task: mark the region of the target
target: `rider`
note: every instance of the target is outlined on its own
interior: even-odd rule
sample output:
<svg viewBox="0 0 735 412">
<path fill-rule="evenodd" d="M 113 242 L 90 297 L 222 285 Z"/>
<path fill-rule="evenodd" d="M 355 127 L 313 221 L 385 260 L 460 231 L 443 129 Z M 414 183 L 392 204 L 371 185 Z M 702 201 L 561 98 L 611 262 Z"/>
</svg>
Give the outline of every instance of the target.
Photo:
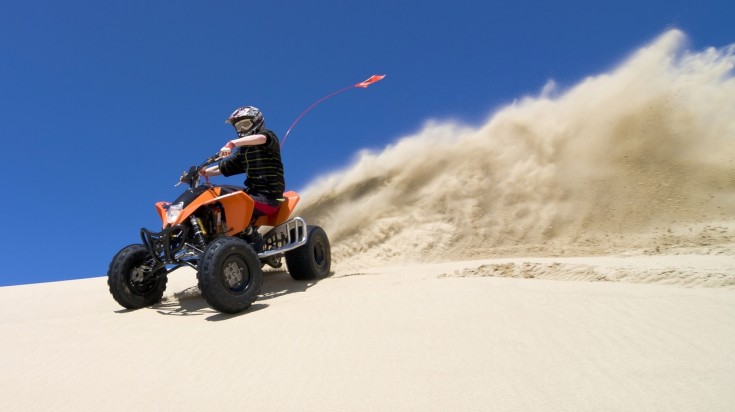
<svg viewBox="0 0 735 412">
<path fill-rule="evenodd" d="M 255 202 L 253 214 L 253 220 L 258 217 L 275 213 L 283 200 L 283 193 L 285 189 L 284 171 L 280 153 L 280 144 L 277 136 L 273 131 L 266 129 L 262 113 L 258 108 L 251 106 L 245 106 L 236 109 L 226 121 L 235 128 L 238 138 L 228 141 L 220 150 L 220 156 L 225 157 L 218 165 L 212 166 L 202 171 L 202 175 L 209 176 L 221 175 L 228 176 L 244 173 L 248 176 L 245 181 L 245 191 Z M 228 158 L 236 147 L 236 154 Z"/>
</svg>

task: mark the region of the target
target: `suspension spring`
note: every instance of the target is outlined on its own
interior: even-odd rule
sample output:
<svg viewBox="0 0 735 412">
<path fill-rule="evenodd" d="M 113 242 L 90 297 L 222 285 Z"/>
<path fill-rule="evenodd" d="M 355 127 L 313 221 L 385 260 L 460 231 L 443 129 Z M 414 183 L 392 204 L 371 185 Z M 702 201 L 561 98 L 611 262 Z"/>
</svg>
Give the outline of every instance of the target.
<svg viewBox="0 0 735 412">
<path fill-rule="evenodd" d="M 190 218 L 190 223 L 191 223 L 195 238 L 197 242 L 199 247 L 203 249 L 206 247 L 206 243 L 202 229 L 199 221 L 193 214 Z"/>
</svg>

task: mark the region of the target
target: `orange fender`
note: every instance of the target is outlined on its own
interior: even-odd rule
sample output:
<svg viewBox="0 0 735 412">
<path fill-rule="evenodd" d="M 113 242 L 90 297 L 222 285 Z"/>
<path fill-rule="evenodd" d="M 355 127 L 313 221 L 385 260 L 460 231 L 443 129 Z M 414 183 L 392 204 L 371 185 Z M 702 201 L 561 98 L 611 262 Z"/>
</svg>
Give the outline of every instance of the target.
<svg viewBox="0 0 735 412">
<path fill-rule="evenodd" d="M 204 205 L 216 202 L 221 203 L 225 210 L 225 217 L 227 224 L 227 235 L 233 235 L 242 231 L 248 227 L 251 219 L 254 207 L 254 200 L 244 192 L 240 191 L 212 199 L 201 204 Z"/>
<path fill-rule="evenodd" d="M 170 225 L 178 225 L 186 219 L 198 209 L 201 205 L 211 202 L 211 200 L 217 198 L 220 192 L 220 188 L 211 188 L 201 194 L 190 204 L 184 208 L 176 220 Z M 161 215 L 163 224 L 163 228 L 166 228 L 168 222 L 166 220 L 166 214 L 162 207 L 163 201 L 155 204 Z"/>
<path fill-rule="evenodd" d="M 244 192 L 240 191 L 220 196 L 221 191 L 220 187 L 214 187 L 198 196 L 196 200 L 186 206 L 172 225 L 176 225 L 181 223 L 202 206 L 217 202 L 221 203 L 225 211 L 225 217 L 227 224 L 227 235 L 233 235 L 246 229 L 250 222 L 254 208 L 254 200 Z M 254 226 L 276 226 L 289 219 L 300 199 L 299 195 L 295 191 L 284 192 L 285 201 L 281 203 L 277 212 L 271 215 L 258 217 Z M 165 207 L 171 202 L 157 202 L 155 206 L 165 229 L 168 225 L 166 218 L 167 212 Z"/>
<path fill-rule="evenodd" d="M 254 225 L 257 226 L 276 226 L 288 220 L 299 201 L 300 197 L 295 191 L 289 191 L 284 193 L 285 200 L 281 203 L 277 212 L 271 215 L 262 216 L 257 219 Z"/>
<path fill-rule="evenodd" d="M 167 212 L 165 207 L 171 204 L 170 202 L 160 201 L 155 204 L 155 206 L 157 211 L 160 217 L 163 224 L 164 229 L 166 225 L 167 224 L 166 219 Z"/>
</svg>

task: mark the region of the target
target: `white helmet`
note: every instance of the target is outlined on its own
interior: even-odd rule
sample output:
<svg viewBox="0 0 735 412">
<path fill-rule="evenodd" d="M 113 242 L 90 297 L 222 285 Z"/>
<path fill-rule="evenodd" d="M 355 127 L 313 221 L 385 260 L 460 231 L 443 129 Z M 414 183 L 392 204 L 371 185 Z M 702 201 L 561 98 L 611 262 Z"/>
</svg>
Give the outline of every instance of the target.
<svg viewBox="0 0 735 412">
<path fill-rule="evenodd" d="M 251 106 L 244 106 L 236 109 L 225 122 L 234 126 L 239 136 L 244 136 L 253 134 L 258 132 L 264 127 L 264 119 L 262 113 L 258 108 Z"/>
</svg>

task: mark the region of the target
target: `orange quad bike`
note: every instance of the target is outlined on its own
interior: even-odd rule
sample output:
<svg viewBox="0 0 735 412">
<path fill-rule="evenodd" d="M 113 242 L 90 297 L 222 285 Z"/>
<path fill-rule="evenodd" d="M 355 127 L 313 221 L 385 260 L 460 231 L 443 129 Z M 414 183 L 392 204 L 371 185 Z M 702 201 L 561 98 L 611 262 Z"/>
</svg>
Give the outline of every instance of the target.
<svg viewBox="0 0 735 412">
<path fill-rule="evenodd" d="M 221 157 L 214 155 L 199 166 L 193 166 L 181 176 L 180 183 L 187 183 L 190 187 L 173 202 L 159 202 L 155 205 L 163 224 L 163 230 L 156 232 L 141 228 L 142 243 L 130 245 L 119 251 L 111 261 L 108 272 L 108 285 L 113 298 L 125 308 L 136 309 L 152 305 L 160 301 L 165 291 L 168 274 L 181 267 L 188 266 L 197 270 L 198 287 L 209 305 L 220 312 L 237 313 L 246 310 L 257 298 L 263 282 L 262 268 L 265 264 L 280 269 L 284 256 L 290 277 L 297 280 L 311 280 L 326 277 L 330 271 L 331 255 L 328 237 L 322 227 L 309 225 L 300 217 L 289 218 L 300 198 L 294 191 L 284 192 L 284 200 L 275 214 L 253 217 L 254 201 L 240 186 L 201 184 L 199 170 L 218 161 Z M 261 234 L 261 227 L 268 230 Z"/>
</svg>

